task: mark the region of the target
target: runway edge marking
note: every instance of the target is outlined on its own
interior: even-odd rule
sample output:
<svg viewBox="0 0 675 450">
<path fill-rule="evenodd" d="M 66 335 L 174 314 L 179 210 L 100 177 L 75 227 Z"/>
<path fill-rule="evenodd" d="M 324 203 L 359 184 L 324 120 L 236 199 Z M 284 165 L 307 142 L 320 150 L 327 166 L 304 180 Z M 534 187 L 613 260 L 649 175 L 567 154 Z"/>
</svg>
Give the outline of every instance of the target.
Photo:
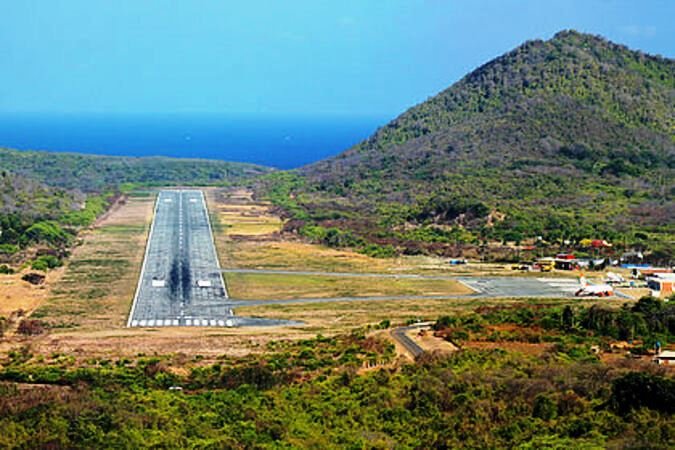
<svg viewBox="0 0 675 450">
<path fill-rule="evenodd" d="M 479 288 L 470 284 L 470 282 L 461 278 L 455 278 L 455 280 L 469 289 L 475 294 L 483 294 L 484 292 Z"/>
<path fill-rule="evenodd" d="M 150 245 L 154 231 L 155 221 L 162 191 L 160 189 L 156 197 L 150 229 L 146 243 L 142 266 L 136 290 L 127 322 L 127 327 L 132 327 L 132 319 L 134 315 L 141 287 L 145 272 Z"/>
</svg>

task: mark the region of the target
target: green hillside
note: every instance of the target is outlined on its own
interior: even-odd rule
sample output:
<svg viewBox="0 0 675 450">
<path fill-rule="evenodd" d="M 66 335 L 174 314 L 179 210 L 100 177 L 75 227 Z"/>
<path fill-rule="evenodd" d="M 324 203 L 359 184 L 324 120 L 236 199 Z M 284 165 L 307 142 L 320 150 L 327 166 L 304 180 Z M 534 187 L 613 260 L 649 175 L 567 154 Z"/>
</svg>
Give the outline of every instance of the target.
<svg viewBox="0 0 675 450">
<path fill-rule="evenodd" d="M 397 251 L 454 254 L 485 241 L 521 241 L 538 236 L 551 243 L 599 238 L 630 245 L 649 246 L 662 258 L 672 258 L 675 229 L 675 171 L 675 61 L 630 50 L 599 37 L 566 30 L 547 41 L 531 41 L 473 71 L 451 87 L 408 111 L 377 131 L 373 136 L 338 156 L 288 173 L 274 175 L 261 184 L 260 193 L 269 197 L 297 220 L 288 225 L 307 235 L 326 241 L 326 230 L 340 234 L 343 242 L 365 249 L 373 242 L 386 252 Z"/>
<path fill-rule="evenodd" d="M 93 223 L 97 217 L 105 211 L 120 192 L 134 186 L 193 185 L 225 185 L 231 183 L 242 183 L 249 178 L 270 172 L 269 168 L 248 164 L 190 159 L 114 157 L 68 153 L 56 153 L 0 149 L 0 272 L 4 264 L 16 265 L 34 257 L 33 267 L 45 268 L 41 261 L 50 261 L 51 266 L 60 264 L 60 259 L 66 256 L 79 230 Z"/>
<path fill-rule="evenodd" d="M 128 183 L 148 185 L 220 185 L 242 181 L 247 178 L 270 172 L 273 169 L 252 164 L 229 162 L 224 161 L 159 157 L 123 157 L 36 151 L 20 151 L 0 148 L 0 167 L 31 179 L 53 186 L 71 189 L 77 189 L 87 192 L 95 192 Z"/>
<path fill-rule="evenodd" d="M 91 224 L 99 215 L 103 213 L 114 199 L 113 191 L 84 194 L 78 191 L 46 186 L 39 182 L 15 175 L 3 169 L 0 173 L 0 274 L 13 271 L 10 267 L 31 258 L 33 268 L 45 270 L 61 265 L 61 259 L 68 254 L 69 248 L 73 243 L 78 230 Z"/>
</svg>

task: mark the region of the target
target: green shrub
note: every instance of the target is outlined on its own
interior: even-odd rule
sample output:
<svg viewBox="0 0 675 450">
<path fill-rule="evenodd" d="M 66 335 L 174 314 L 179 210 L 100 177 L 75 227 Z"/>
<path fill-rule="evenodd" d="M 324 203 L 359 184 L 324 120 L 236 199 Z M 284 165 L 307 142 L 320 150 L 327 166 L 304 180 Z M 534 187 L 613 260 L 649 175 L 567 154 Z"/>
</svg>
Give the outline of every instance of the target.
<svg viewBox="0 0 675 450">
<path fill-rule="evenodd" d="M 390 320 L 386 319 L 385 319 L 378 324 L 377 328 L 380 329 L 388 329 L 391 325 L 391 324 Z"/>
<path fill-rule="evenodd" d="M 66 225 L 81 227 L 89 226 L 95 221 L 97 217 L 105 211 L 108 205 L 107 196 L 111 196 L 113 193 L 107 193 L 102 195 L 90 196 L 86 201 L 85 207 L 82 210 L 74 211 L 64 215 L 60 220 L 60 222 Z"/>
<path fill-rule="evenodd" d="M 372 257 L 379 258 L 388 258 L 396 256 L 397 253 L 394 247 L 390 245 L 385 245 L 369 244 L 357 250 L 358 252 Z"/>
<path fill-rule="evenodd" d="M 17 245 L 11 244 L 0 244 L 0 254 L 9 255 L 15 254 L 19 251 L 19 247 Z"/>
<path fill-rule="evenodd" d="M 535 398 L 532 415 L 537 418 L 544 420 L 550 420 L 556 417 L 557 413 L 557 404 L 551 398 L 544 394 L 538 394 Z"/>
<path fill-rule="evenodd" d="M 37 270 L 45 271 L 62 266 L 63 264 L 61 260 L 55 256 L 51 255 L 42 255 L 32 262 L 31 267 L 32 269 Z"/>
<path fill-rule="evenodd" d="M 616 410 L 622 414 L 626 414 L 634 409 L 639 409 L 643 407 L 661 411 L 668 414 L 675 414 L 675 380 L 661 376 L 638 372 L 631 372 L 615 380 L 612 385 L 612 395 L 611 399 Z"/>
<path fill-rule="evenodd" d="M 68 243 L 71 237 L 64 229 L 55 222 L 51 221 L 45 221 L 41 222 L 38 222 L 30 226 L 24 233 L 22 237 L 26 243 L 45 243 L 53 245 L 63 245 Z"/>
</svg>

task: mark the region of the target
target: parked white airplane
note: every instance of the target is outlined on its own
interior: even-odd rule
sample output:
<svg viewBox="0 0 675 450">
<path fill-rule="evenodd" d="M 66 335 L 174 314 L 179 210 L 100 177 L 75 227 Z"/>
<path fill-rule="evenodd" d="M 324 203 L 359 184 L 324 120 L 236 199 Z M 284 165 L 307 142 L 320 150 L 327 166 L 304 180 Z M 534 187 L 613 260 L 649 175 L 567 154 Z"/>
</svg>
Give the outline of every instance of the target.
<svg viewBox="0 0 675 450">
<path fill-rule="evenodd" d="M 626 282 L 625 278 L 622 276 L 613 272 L 607 272 L 606 277 L 604 281 L 608 284 L 621 284 Z"/>
<path fill-rule="evenodd" d="M 579 279 L 580 284 L 580 288 L 575 294 L 575 296 L 595 296 L 602 297 L 611 296 L 615 293 L 613 287 L 607 284 L 589 284 L 584 275 L 582 274 Z"/>
</svg>

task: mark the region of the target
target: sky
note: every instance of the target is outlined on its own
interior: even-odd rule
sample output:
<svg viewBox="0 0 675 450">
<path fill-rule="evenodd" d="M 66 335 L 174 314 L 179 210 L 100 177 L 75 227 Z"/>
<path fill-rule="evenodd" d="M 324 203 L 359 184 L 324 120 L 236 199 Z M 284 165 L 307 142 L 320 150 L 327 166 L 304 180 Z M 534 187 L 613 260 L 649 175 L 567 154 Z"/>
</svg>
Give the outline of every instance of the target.
<svg viewBox="0 0 675 450">
<path fill-rule="evenodd" d="M 548 39 L 559 30 L 571 28 L 600 35 L 645 52 L 671 57 L 675 56 L 675 1 L 665 0 L 446 0 L 232 0 L 0 0 L 0 113 L 216 113 L 229 114 L 393 116 L 439 92 L 476 67 L 530 39 Z"/>
</svg>

